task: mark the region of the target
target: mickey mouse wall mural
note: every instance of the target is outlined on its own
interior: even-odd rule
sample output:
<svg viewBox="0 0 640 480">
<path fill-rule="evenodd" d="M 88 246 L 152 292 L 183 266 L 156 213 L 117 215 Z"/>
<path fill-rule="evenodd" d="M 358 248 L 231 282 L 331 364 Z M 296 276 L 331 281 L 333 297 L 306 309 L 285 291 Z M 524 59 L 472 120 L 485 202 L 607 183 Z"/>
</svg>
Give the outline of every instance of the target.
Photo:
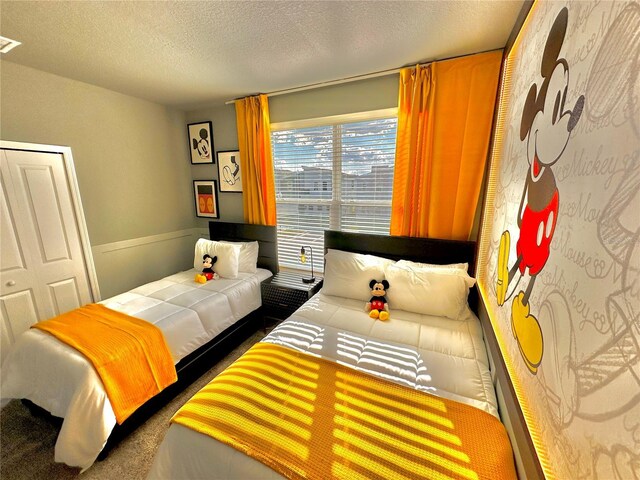
<svg viewBox="0 0 640 480">
<path fill-rule="evenodd" d="M 568 11 L 565 6 L 558 14 L 548 35 L 542 57 L 540 70 L 543 80 L 539 85 L 533 82 L 526 97 L 520 125 L 520 140 L 526 143 L 527 158 L 530 165 L 525 181 L 517 219 L 519 234 L 516 245 L 515 259 L 510 267 L 511 235 L 507 229 L 501 235 L 498 254 L 496 293 L 498 306 L 503 306 L 511 297 L 511 327 L 522 357 L 529 371 L 535 375 L 543 358 L 544 344 L 542 330 L 529 301 L 537 276 L 544 268 L 550 253 L 550 247 L 558 218 L 560 194 L 552 168 L 561 158 L 570 139 L 570 135 L 580 119 L 585 101 L 584 94 L 578 97 L 572 107 L 568 98 L 569 65 L 565 58 L 559 57 L 567 29 Z M 517 288 L 524 276 L 530 277 L 525 290 Z"/>
</svg>

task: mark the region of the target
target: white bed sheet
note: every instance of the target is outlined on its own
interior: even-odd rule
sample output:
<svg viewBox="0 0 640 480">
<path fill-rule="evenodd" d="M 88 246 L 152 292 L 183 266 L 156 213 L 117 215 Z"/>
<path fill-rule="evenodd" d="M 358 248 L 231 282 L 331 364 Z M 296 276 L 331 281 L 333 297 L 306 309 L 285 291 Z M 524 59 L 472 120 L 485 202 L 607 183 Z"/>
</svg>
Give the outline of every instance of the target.
<svg viewBox="0 0 640 480">
<path fill-rule="evenodd" d="M 91 466 L 104 446 L 116 423 L 116 419 L 100 378 L 88 360 L 75 350 L 45 332 L 30 329 L 19 337 L 3 363 L 0 392 L 3 399 L 26 398 L 64 420 L 55 447 L 55 461 L 85 469 Z M 260 269 L 254 274 L 240 273 L 237 279 L 219 279 L 200 284 L 194 282 L 196 271 L 192 269 L 155 281 L 101 302 L 107 307 L 153 323 L 163 331 L 175 363 L 213 338 L 252 311 L 261 306 L 261 281 L 272 275 L 268 270 Z"/>
<path fill-rule="evenodd" d="M 489 364 L 480 323 L 470 309 L 466 308 L 456 320 L 396 310 L 392 310 L 390 320 L 383 322 L 369 318 L 365 312 L 363 302 L 319 293 L 270 333 L 263 341 L 283 345 L 330 359 L 407 386 L 474 406 L 498 417 L 497 403 L 489 369 Z M 262 463 L 218 441 L 178 424 L 172 424 L 157 452 L 148 479 L 193 479 L 208 478 L 231 479 L 281 479 L 280 475 Z"/>
</svg>

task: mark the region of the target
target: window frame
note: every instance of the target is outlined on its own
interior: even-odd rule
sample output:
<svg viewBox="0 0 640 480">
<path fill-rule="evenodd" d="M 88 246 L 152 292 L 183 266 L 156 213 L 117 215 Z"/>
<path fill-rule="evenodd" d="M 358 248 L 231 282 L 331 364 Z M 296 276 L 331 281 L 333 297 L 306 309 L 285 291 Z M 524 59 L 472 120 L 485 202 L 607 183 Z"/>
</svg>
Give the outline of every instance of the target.
<svg viewBox="0 0 640 480">
<path fill-rule="evenodd" d="M 341 124 L 362 122 L 392 118 L 398 116 L 398 107 L 360 112 L 272 123 L 271 132 L 319 127 L 333 126 L 333 138 L 341 138 Z M 303 203 L 311 206 L 314 212 L 326 208 L 329 212 L 329 225 L 341 225 L 341 207 L 351 205 L 357 207 L 364 204 L 356 199 L 344 199 L 341 193 L 342 185 L 342 168 L 340 151 L 341 147 L 334 144 L 332 166 L 332 186 L 333 192 L 330 199 L 309 199 L 302 202 L 296 199 L 277 199 L 275 204 L 286 204 L 299 205 Z M 376 206 L 389 207 L 391 201 L 382 201 L 376 202 L 368 201 L 366 206 Z M 315 256 L 314 268 L 318 271 L 318 260 L 324 257 L 324 252 L 317 252 Z M 280 263 L 280 268 L 286 270 L 298 270 L 298 268 L 285 264 Z M 323 180 L 320 180 L 320 189 L 323 185 Z"/>
</svg>

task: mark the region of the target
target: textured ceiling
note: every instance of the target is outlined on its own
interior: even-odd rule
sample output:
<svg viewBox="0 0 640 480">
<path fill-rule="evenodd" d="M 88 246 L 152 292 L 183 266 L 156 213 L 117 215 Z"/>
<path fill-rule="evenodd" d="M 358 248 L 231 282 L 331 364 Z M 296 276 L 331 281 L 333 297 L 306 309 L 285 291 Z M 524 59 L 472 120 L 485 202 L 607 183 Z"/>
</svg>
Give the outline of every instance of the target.
<svg viewBox="0 0 640 480">
<path fill-rule="evenodd" d="M 185 109 L 219 103 L 248 94 L 278 90 L 395 68 L 421 62 L 504 47 L 523 1 L 180 1 L 166 2 L 144 1 L 17 1 L 1 0 L 0 5 L 0 33 L 23 43 L 3 56 L 5 60 L 167 105 Z"/>
</svg>

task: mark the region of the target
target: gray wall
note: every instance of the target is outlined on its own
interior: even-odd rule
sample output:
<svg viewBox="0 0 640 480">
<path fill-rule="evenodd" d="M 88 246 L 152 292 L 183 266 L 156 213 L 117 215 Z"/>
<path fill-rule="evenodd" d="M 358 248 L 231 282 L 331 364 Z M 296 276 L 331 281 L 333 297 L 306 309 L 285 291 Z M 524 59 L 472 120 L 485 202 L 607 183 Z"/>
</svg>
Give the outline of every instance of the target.
<svg viewBox="0 0 640 480">
<path fill-rule="evenodd" d="M 138 248 L 141 244 L 152 242 L 156 235 L 193 229 L 196 225 L 192 189 L 192 177 L 187 147 L 185 113 L 94 86 L 5 61 L 0 61 L 0 138 L 4 140 L 71 146 L 91 244 L 95 247 L 130 240 L 134 245 L 94 256 L 101 291 L 104 298 L 189 266 L 193 255 L 179 252 L 179 243 L 169 239 L 155 245 L 155 256 L 142 255 Z"/>
<path fill-rule="evenodd" d="M 392 74 L 386 76 L 298 92 L 285 95 L 274 96 L 269 98 L 270 118 L 273 123 L 369 111 L 397 107 L 399 74 Z"/>
<path fill-rule="evenodd" d="M 215 152 L 238 148 L 234 105 L 221 105 L 184 112 L 2 60 L 0 64 L 0 138 L 4 140 L 71 146 L 102 296 L 106 298 L 162 276 L 189 267 L 192 261 L 190 248 L 184 248 L 208 225 L 208 220 L 195 217 L 192 180 L 218 179 L 217 164 L 195 165 L 190 164 L 186 128 L 187 123 L 212 120 Z M 397 106 L 398 74 L 277 96 L 269 98 L 271 119 L 273 123 L 388 108 Z M 243 222 L 242 193 L 218 193 L 220 221 Z"/>
<path fill-rule="evenodd" d="M 321 117 L 396 107 L 398 94 L 398 74 L 387 75 L 387 76 L 310 90 L 284 95 L 269 97 L 270 118 L 272 123 Z M 186 115 L 187 123 L 211 120 L 213 127 L 214 151 L 234 150 L 238 148 L 235 110 L 235 106 L 231 104 L 204 108 L 190 111 Z M 240 222 L 244 221 L 242 201 L 242 194 L 238 193 L 218 193 L 220 221 Z M 193 180 L 218 179 L 217 160 L 215 165 L 192 165 L 191 172 Z M 199 219 L 197 223 L 199 227 L 206 228 L 208 223 L 205 219 Z"/>
<path fill-rule="evenodd" d="M 272 123 L 276 123 L 397 107 L 399 74 L 390 75 L 283 95 L 269 97 L 270 118 Z M 209 120 L 213 121 L 214 137 L 214 146 L 216 151 L 237 149 L 237 136 L 234 104 L 195 110 L 187 113 L 188 123 Z M 242 195 L 238 193 L 219 193 L 220 221 L 243 221 Z M 217 162 L 213 169 L 208 165 L 196 165 L 192 167 L 193 180 L 218 178 Z M 481 193 L 471 234 L 469 240 L 477 240 L 481 208 L 484 197 L 484 188 Z M 200 220 L 199 225 L 206 228 L 207 221 Z"/>
<path fill-rule="evenodd" d="M 235 110 L 235 105 L 224 105 L 188 111 L 186 115 L 186 123 L 193 123 L 203 121 L 212 121 L 213 133 L 213 148 L 216 153 L 220 151 L 237 150 L 238 146 Z M 221 193 L 218 186 L 219 221 L 232 222 L 244 222 L 243 216 L 242 193 L 225 192 Z M 191 175 L 193 180 L 205 180 L 218 179 L 218 164 L 216 155 L 214 164 L 205 164 L 191 165 Z M 208 228 L 208 219 L 198 218 L 197 225 L 201 228 Z"/>
<path fill-rule="evenodd" d="M 211 119 L 215 152 L 238 148 L 234 105 L 222 105 L 183 112 L 105 89 L 2 60 L 0 64 L 0 139 L 13 141 L 71 146 L 102 297 L 107 298 L 141 284 L 188 267 L 192 261 L 190 244 L 207 226 L 209 220 L 195 217 L 192 180 L 218 179 L 217 164 L 195 165 L 190 164 L 186 130 L 186 124 Z M 383 77 L 270 98 L 271 121 L 277 122 L 319 117 L 393 107 L 397 102 L 397 74 Z M 220 221 L 243 221 L 242 193 L 219 193 Z"/>
</svg>

